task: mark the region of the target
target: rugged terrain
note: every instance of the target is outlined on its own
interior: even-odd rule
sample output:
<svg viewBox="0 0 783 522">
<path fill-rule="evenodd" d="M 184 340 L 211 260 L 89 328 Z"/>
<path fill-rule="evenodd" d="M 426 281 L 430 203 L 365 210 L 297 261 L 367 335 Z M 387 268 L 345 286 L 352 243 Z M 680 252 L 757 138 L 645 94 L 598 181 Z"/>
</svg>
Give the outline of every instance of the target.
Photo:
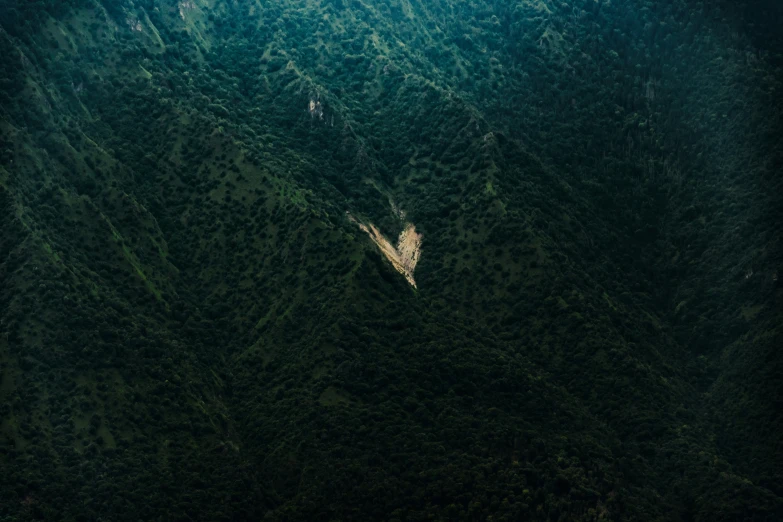
<svg viewBox="0 0 783 522">
<path fill-rule="evenodd" d="M 93 0 L 45 1 L 0 0 L 0 488 L 0 518 L 7 520 L 597 520 L 715 521 L 783 519 L 783 355 L 782 252 L 783 16 L 776 2 L 533 0 L 514 2 L 421 1 Z"/>
</svg>

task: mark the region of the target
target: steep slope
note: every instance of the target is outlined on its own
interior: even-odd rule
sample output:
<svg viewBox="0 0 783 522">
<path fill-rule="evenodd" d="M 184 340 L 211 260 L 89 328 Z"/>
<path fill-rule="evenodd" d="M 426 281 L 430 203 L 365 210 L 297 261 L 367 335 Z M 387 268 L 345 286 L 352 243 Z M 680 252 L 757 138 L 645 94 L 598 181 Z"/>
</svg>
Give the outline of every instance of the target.
<svg viewBox="0 0 783 522">
<path fill-rule="evenodd" d="M 0 514 L 11 519 L 394 520 L 775 520 L 783 516 L 779 403 L 781 375 L 780 199 L 781 41 L 769 28 L 782 18 L 776 6 L 707 7 L 686 2 L 630 3 L 524 1 L 514 4 L 441 1 L 389 3 L 225 0 L 73 0 L 52 5 L 13 1 L 1 6 L 0 167 L 0 400 L 2 404 Z M 383 237 L 395 237 L 408 221 L 415 224 L 414 270 Z"/>
</svg>

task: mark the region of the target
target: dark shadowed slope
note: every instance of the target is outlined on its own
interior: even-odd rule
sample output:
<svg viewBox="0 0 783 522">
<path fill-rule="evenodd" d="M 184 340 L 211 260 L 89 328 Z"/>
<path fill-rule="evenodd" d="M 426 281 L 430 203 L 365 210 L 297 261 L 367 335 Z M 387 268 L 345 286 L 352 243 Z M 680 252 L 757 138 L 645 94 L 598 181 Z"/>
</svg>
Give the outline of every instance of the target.
<svg viewBox="0 0 783 522">
<path fill-rule="evenodd" d="M 781 424 L 781 199 L 781 73 L 780 8 L 772 1 L 713 6 L 692 2 L 519 1 L 478 4 L 453 0 L 370 2 L 171 0 L 32 2 L 0 2 L 0 436 L 0 517 L 16 520 L 748 520 L 783 519 Z M 372 226 L 392 242 L 410 222 L 421 237 L 413 287 L 357 223 Z"/>
</svg>

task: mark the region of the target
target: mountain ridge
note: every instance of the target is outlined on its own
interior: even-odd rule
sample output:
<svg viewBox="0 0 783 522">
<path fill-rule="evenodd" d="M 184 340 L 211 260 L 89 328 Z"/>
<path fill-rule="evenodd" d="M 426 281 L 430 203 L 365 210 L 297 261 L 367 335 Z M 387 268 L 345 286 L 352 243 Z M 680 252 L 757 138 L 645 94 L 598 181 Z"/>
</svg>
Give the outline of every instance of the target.
<svg viewBox="0 0 783 522">
<path fill-rule="evenodd" d="M 458 2 L 398 2 L 376 6 L 355 2 L 118 2 L 81 1 L 0 6 L 2 33 L 2 331 L 3 462 L 11 471 L 0 483 L 10 499 L 0 513 L 19 520 L 84 517 L 302 520 L 441 519 L 774 520 L 781 512 L 779 391 L 780 271 L 780 157 L 779 46 L 753 51 L 753 36 L 733 30 L 718 8 L 671 1 L 658 7 L 588 2 L 519 2 L 516 7 Z M 399 207 L 423 236 L 414 292 L 344 212 L 394 235 L 399 229 Z M 323 118 L 313 116 L 313 97 L 320 101 Z"/>
</svg>

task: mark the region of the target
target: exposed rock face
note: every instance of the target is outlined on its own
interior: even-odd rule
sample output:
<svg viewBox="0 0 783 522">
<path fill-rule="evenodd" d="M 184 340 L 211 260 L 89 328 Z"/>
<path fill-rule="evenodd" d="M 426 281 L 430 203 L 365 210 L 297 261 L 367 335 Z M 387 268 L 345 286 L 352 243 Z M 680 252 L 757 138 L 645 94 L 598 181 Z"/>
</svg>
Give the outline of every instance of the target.
<svg viewBox="0 0 783 522">
<path fill-rule="evenodd" d="M 405 228 L 400 234 L 398 238 L 397 249 L 401 262 L 406 271 L 412 275 L 421 253 L 421 248 L 422 234 L 417 233 L 414 224 L 408 223 Z M 411 277 L 412 284 L 415 286 L 415 282 L 413 282 Z"/>
<path fill-rule="evenodd" d="M 195 4 L 190 0 L 186 0 L 184 1 L 180 1 L 178 5 L 179 14 L 183 21 L 186 17 L 185 13 L 187 10 L 191 10 L 195 8 Z"/>
<path fill-rule="evenodd" d="M 390 242 L 373 224 L 365 225 L 359 222 L 348 213 L 349 219 L 354 222 L 365 232 L 369 235 L 371 239 L 380 249 L 387 259 L 391 262 L 395 269 L 403 275 L 413 287 L 417 287 L 415 280 L 413 276 L 415 268 L 421 254 L 421 248 L 422 234 L 416 233 L 415 226 L 411 223 L 407 223 L 404 229 L 398 237 L 397 246 L 393 246 Z"/>
<path fill-rule="evenodd" d="M 323 120 L 324 111 L 323 110 L 323 106 L 320 101 L 318 101 L 311 99 L 309 103 L 308 109 L 312 119 L 318 117 L 319 120 Z"/>
</svg>

